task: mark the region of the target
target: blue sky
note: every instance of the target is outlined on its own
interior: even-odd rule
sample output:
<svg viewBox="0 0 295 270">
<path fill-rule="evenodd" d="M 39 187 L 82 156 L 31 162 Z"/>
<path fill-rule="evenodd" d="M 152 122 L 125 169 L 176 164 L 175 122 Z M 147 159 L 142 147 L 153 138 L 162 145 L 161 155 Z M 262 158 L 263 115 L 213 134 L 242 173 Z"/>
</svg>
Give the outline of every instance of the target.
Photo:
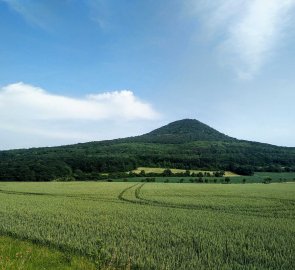
<svg viewBox="0 0 295 270">
<path fill-rule="evenodd" d="M 184 118 L 195 118 L 233 137 L 287 146 L 295 146 L 295 72 L 295 0 L 218 0 L 214 1 L 196 0 L 82 0 L 0 0 L 0 149 L 58 145 L 129 136 L 145 133 L 164 124 Z"/>
</svg>

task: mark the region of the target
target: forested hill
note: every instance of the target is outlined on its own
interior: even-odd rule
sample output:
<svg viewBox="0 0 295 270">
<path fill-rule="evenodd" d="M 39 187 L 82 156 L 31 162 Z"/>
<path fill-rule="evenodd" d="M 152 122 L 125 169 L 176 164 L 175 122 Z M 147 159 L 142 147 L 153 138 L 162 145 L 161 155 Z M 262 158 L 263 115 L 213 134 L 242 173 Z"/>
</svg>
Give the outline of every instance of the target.
<svg viewBox="0 0 295 270">
<path fill-rule="evenodd" d="M 127 172 L 140 166 L 193 169 L 228 170 L 240 172 L 252 170 L 261 171 L 295 171 L 295 148 L 281 147 L 265 144 L 240 140 L 227 136 L 196 120 L 186 119 L 171 123 L 144 135 L 122 139 L 84 143 L 66 146 L 20 150 L 0 151 L 0 181 L 50 181 L 58 178 L 95 179 L 100 173 L 111 172 Z"/>
<path fill-rule="evenodd" d="M 163 144 L 172 143 L 185 143 L 195 141 L 231 141 L 235 140 L 235 139 L 221 133 L 205 124 L 204 124 L 197 120 L 189 119 L 182 120 L 176 121 L 143 135 L 126 139 L 130 141 L 154 143 L 165 143 Z"/>
</svg>

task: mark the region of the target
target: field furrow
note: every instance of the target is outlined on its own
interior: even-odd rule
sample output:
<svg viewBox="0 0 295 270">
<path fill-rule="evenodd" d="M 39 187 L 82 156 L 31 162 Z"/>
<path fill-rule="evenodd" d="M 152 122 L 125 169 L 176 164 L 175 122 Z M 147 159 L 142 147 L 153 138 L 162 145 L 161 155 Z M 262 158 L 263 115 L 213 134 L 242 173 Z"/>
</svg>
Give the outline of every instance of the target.
<svg viewBox="0 0 295 270">
<path fill-rule="evenodd" d="M 0 234 L 32 242 L 61 251 L 66 254 L 74 254 L 85 257 L 94 262 L 98 269 L 178 269 L 182 270 L 201 269 L 294 269 L 295 234 L 294 217 L 295 213 L 294 204 L 295 185 L 291 184 L 261 185 L 224 185 L 137 183 L 98 183 L 92 182 L 84 183 L 77 182 L 73 183 L 9 183 L 1 184 L 0 199 Z"/>
</svg>

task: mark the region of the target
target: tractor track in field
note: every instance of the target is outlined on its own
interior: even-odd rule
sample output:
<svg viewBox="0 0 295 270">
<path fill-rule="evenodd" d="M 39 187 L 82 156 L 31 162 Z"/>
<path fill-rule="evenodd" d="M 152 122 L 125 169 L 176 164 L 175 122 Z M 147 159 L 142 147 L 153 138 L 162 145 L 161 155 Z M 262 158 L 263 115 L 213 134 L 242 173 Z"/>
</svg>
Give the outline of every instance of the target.
<svg viewBox="0 0 295 270">
<path fill-rule="evenodd" d="M 118 198 L 119 200 L 132 203 L 136 203 L 135 201 L 128 199 L 126 199 L 123 195 L 129 190 L 138 185 L 140 184 L 137 183 L 135 184 L 130 186 L 124 189 L 119 193 Z"/>
<path fill-rule="evenodd" d="M 30 192 L 12 191 L 0 189 L 0 194 L 14 195 L 21 196 L 47 196 L 57 198 L 61 198 L 76 199 L 86 201 L 99 202 L 122 203 L 122 202 L 135 204 L 146 205 L 157 207 L 177 209 L 196 210 L 206 210 L 217 211 L 232 214 L 239 214 L 249 216 L 265 217 L 288 218 L 295 219 L 295 215 L 285 215 L 291 212 L 289 211 L 294 209 L 294 200 L 289 200 L 270 198 L 285 205 L 282 206 L 260 206 L 262 207 L 248 206 L 243 208 L 239 208 L 228 206 L 195 205 L 189 204 L 182 204 L 172 203 L 155 200 L 148 199 L 143 197 L 141 193 L 142 188 L 147 184 L 145 183 L 136 183 L 122 190 L 117 197 L 117 199 L 106 199 L 102 198 L 92 197 L 88 195 L 74 195 L 62 194 L 44 193 Z M 126 192 L 131 191 L 129 190 L 134 189 L 134 198 L 127 198 L 124 196 Z M 268 199 L 267 197 L 262 199 Z"/>
<path fill-rule="evenodd" d="M 234 207 L 222 207 L 206 205 L 179 204 L 172 203 L 148 199 L 141 196 L 141 190 L 146 183 L 137 183 L 137 184 L 130 186 L 126 188 L 119 194 L 118 198 L 123 201 L 130 203 L 136 204 L 147 205 L 157 207 L 191 210 L 206 210 L 217 211 L 230 214 L 238 214 L 247 216 L 266 217 L 286 218 L 290 218 L 295 219 L 295 216 L 288 216 L 284 215 L 284 212 L 288 212 L 291 210 L 286 207 L 269 207 L 269 209 L 265 209 L 264 207 L 251 207 L 247 206 L 246 208 L 240 208 L 238 209 Z M 134 189 L 134 196 L 136 200 L 132 199 L 128 199 L 123 196 L 129 190 Z M 293 209 L 293 204 L 287 205 Z M 263 210 L 269 210 L 266 214 Z"/>
</svg>

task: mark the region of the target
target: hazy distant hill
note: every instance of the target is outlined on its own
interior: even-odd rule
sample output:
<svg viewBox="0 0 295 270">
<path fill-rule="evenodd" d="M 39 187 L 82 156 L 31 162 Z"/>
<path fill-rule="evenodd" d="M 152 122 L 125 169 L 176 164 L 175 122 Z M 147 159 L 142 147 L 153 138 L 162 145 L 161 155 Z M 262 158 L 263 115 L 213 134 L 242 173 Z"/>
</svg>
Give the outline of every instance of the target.
<svg viewBox="0 0 295 270">
<path fill-rule="evenodd" d="M 266 144 L 235 139 L 223 134 L 212 128 L 196 120 L 186 119 L 171 123 L 144 135 L 120 139 L 47 148 L 36 148 L 25 150 L 0 151 L 0 180 L 37 181 L 48 181 L 59 177 L 72 176 L 84 174 L 95 175 L 101 172 L 109 172 L 128 171 L 140 166 L 192 169 L 205 169 L 218 170 L 223 169 L 237 171 L 245 167 L 263 171 L 295 170 L 295 148 L 281 147 Z"/>
</svg>

